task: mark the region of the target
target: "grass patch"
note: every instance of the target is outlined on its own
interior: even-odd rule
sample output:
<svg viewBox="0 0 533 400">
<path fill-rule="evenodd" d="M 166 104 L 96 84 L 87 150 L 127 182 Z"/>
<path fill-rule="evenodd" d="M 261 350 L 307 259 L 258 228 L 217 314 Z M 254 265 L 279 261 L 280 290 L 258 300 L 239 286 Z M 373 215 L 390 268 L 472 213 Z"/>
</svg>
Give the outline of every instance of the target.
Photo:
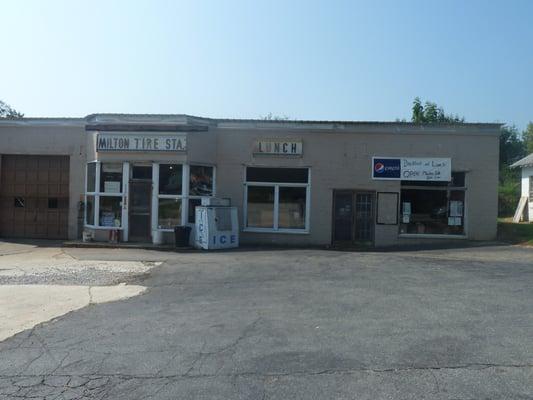
<svg viewBox="0 0 533 400">
<path fill-rule="evenodd" d="M 498 239 L 502 241 L 514 244 L 520 244 L 524 245 L 533 246 L 533 223 L 513 223 L 511 218 L 499 218 L 498 221 Z"/>
</svg>

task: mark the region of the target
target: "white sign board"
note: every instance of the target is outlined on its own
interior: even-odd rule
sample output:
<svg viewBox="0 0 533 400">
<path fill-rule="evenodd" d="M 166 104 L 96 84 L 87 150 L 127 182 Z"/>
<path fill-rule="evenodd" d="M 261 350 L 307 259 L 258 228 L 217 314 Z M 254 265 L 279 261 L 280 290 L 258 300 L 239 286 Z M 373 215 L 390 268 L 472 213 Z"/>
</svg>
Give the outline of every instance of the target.
<svg viewBox="0 0 533 400">
<path fill-rule="evenodd" d="M 119 181 L 105 181 L 104 184 L 104 192 L 107 193 L 120 193 L 120 186 L 121 182 Z"/>
<path fill-rule="evenodd" d="M 303 151 L 303 144 L 301 140 L 290 140 L 290 141 L 274 139 L 256 141 L 254 147 L 254 154 L 277 155 L 302 155 Z"/>
<path fill-rule="evenodd" d="M 424 181 L 451 181 L 451 159 L 447 158 L 401 158 L 401 180 Z"/>
<path fill-rule="evenodd" d="M 165 152 L 183 152 L 187 150 L 187 144 L 186 135 L 182 134 L 178 135 L 151 135 L 146 134 L 142 135 L 130 134 L 98 134 L 96 139 L 97 143 L 97 152 L 116 151 L 120 152 L 125 151 L 142 151 Z"/>
<path fill-rule="evenodd" d="M 396 180 L 419 181 L 451 181 L 451 158 L 419 158 L 397 157 L 373 157 L 372 164 L 372 178 L 378 180 Z"/>
</svg>

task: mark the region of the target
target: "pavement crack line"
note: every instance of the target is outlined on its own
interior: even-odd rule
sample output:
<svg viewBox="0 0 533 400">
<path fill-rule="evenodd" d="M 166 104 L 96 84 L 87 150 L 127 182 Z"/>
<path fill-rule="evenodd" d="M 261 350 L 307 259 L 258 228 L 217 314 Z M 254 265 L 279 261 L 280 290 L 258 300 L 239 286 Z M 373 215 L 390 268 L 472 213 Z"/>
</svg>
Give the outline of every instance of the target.
<svg viewBox="0 0 533 400">
<path fill-rule="evenodd" d="M 153 375 L 106 374 L 101 373 L 73 375 L 65 374 L 49 375 L 45 374 L 31 375 L 26 374 L 12 375 L 0 375 L 0 378 L 5 379 L 38 378 L 45 376 L 66 377 L 78 377 L 93 380 L 103 378 L 132 379 L 144 380 L 165 379 L 196 379 L 209 378 L 232 377 L 279 377 L 302 376 L 312 376 L 359 373 L 394 373 L 424 371 L 430 372 L 462 369 L 469 370 L 482 370 L 494 368 L 529 368 L 533 369 L 533 364 L 507 364 L 473 363 L 469 364 L 450 366 L 438 366 L 385 368 L 363 368 L 331 369 L 312 371 L 269 372 L 248 372 L 221 374 L 193 374 Z"/>
</svg>

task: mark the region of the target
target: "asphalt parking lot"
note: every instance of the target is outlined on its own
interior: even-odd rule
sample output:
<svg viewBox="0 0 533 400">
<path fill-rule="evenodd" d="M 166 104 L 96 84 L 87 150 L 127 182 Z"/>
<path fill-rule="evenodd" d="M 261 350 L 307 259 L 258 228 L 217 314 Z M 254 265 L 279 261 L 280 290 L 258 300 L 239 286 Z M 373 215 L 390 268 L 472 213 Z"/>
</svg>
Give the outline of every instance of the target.
<svg viewBox="0 0 533 400">
<path fill-rule="evenodd" d="M 533 399 L 533 249 L 515 246 L 489 246 L 464 249 L 357 253 L 316 250 L 243 251 L 181 254 L 134 250 L 102 250 L 70 249 L 65 252 L 76 259 L 164 261 L 160 266 L 139 277 L 137 282 L 149 288 L 141 295 L 117 302 L 91 305 L 25 331 L 0 343 L 0 398 L 83 399 L 517 399 Z"/>
</svg>

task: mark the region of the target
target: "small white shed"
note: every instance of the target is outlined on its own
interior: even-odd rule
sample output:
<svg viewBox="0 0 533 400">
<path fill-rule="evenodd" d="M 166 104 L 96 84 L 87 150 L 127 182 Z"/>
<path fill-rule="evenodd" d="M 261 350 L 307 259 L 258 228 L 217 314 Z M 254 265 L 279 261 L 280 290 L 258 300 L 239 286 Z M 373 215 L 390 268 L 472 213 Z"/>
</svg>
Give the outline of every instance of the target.
<svg viewBox="0 0 533 400">
<path fill-rule="evenodd" d="M 511 165 L 511 168 L 520 167 L 522 171 L 521 178 L 521 197 L 515 213 L 514 220 L 516 222 L 523 220 L 533 222 L 533 153 L 532 153 Z"/>
</svg>

